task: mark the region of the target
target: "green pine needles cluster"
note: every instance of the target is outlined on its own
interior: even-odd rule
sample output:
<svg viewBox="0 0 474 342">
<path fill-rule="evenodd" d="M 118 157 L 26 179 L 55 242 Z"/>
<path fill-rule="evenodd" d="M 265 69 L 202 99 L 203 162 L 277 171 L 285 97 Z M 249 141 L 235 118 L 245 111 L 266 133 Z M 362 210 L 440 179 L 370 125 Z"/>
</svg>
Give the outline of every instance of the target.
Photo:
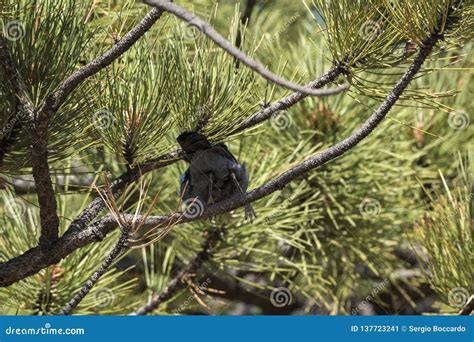
<svg viewBox="0 0 474 342">
<path fill-rule="evenodd" d="M 210 24 L 233 45 L 241 32 L 241 51 L 284 79 L 303 86 L 332 69 L 337 73 L 326 87 L 349 85 L 349 89 L 328 97 L 307 96 L 240 130 L 254 113 L 264 112 L 293 92 L 262 77 L 212 41 L 199 25 L 188 23 L 165 11 L 148 31 L 109 64 L 79 82 L 48 122 L 48 159 L 59 221 L 59 242 L 49 248 L 58 254 L 46 256 L 49 249 L 37 245 L 42 231 L 40 207 L 32 175 L 31 149 L 36 142 L 31 136 L 32 125 L 5 67 L 0 74 L 0 284 L 0 314 L 57 315 L 103 263 L 119 236 L 119 230 L 106 219 L 124 214 L 137 218 L 126 224 L 141 225 L 127 248 L 73 310 L 72 314 L 396 314 L 459 313 L 472 301 L 474 268 L 472 211 L 473 189 L 472 60 L 473 4 L 459 0 L 256 1 L 249 19 L 241 17 L 247 1 L 174 1 Z M 119 44 L 153 7 L 133 1 L 20 0 L 0 4 L 2 36 L 34 107 L 42 109 L 48 98 L 73 73 Z M 213 142 L 224 142 L 249 172 L 251 191 L 348 137 L 368 119 L 411 66 L 431 33 L 438 41 L 421 68 L 384 120 L 366 139 L 343 155 L 294 179 L 280 189 L 252 202 L 257 218 L 245 221 L 243 208 L 189 222 L 171 221 L 161 225 L 164 216 L 185 210 L 179 197 L 180 176 L 187 167 L 175 138 L 183 131 L 200 131 Z M 31 250 L 40 267 L 17 280 L 3 283 L 9 261 Z M 81 227 L 71 228 L 97 197 L 99 191 L 106 204 Z"/>
</svg>

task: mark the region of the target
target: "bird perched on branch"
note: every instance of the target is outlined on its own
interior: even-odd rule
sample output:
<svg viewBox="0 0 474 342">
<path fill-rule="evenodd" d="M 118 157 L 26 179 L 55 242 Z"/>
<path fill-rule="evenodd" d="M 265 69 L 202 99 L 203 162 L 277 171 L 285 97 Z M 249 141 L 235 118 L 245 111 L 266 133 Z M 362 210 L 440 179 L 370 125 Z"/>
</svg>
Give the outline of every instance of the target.
<svg viewBox="0 0 474 342">
<path fill-rule="evenodd" d="M 197 199 L 204 206 L 219 202 L 238 194 L 242 194 L 246 192 L 248 185 L 248 175 L 244 166 L 240 164 L 223 143 L 215 144 L 211 144 L 203 134 L 191 131 L 180 134 L 176 139 L 185 153 L 185 159 L 189 164 L 188 168 L 181 177 L 181 188 L 180 192 L 183 200 Z M 248 203 L 245 208 L 245 215 L 246 219 L 251 219 L 255 217 L 255 212 Z"/>
</svg>

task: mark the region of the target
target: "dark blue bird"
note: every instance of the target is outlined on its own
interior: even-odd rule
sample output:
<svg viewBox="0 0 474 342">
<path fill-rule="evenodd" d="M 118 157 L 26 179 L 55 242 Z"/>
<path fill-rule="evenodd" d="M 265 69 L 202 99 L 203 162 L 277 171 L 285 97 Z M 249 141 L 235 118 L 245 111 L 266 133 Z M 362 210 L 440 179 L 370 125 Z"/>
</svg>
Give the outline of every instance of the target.
<svg viewBox="0 0 474 342">
<path fill-rule="evenodd" d="M 189 167 L 181 177 L 181 188 L 180 192 L 183 200 L 197 199 L 201 202 L 203 206 L 219 202 L 240 193 L 245 193 L 248 186 L 248 175 L 244 166 L 240 164 L 223 143 L 215 144 L 211 144 L 204 135 L 197 132 L 184 132 L 177 137 L 178 142 L 185 153 L 185 160 L 189 163 Z M 252 208 L 248 203 L 245 208 L 246 219 L 251 219 L 256 216 Z"/>
</svg>

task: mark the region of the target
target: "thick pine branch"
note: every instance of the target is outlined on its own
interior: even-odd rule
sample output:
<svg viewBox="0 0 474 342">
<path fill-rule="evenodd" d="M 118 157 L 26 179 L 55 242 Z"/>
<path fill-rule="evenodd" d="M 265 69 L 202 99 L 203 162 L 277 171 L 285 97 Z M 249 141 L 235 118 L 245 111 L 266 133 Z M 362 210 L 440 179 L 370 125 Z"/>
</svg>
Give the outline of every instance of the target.
<svg viewBox="0 0 474 342">
<path fill-rule="evenodd" d="M 94 242 L 102 241 L 105 236 L 117 228 L 116 219 L 111 215 L 107 215 L 98 222 L 91 224 L 81 231 L 68 231 L 46 250 L 38 247 L 34 247 L 23 254 L 8 261 L 0 264 L 0 287 L 8 286 L 20 280 L 32 275 L 49 266 L 57 263 L 62 259 L 74 252 L 76 250 Z M 148 217 L 144 222 L 142 226 L 144 230 L 154 228 L 162 222 L 162 217 Z M 127 214 L 120 214 L 127 222 L 131 222 L 135 216 Z M 143 218 L 137 217 L 138 221 Z"/>
<path fill-rule="evenodd" d="M 41 234 L 39 244 L 43 247 L 48 247 L 57 240 L 58 236 L 59 222 L 59 218 L 57 212 L 57 204 L 54 190 L 52 182 L 48 160 L 48 123 L 43 120 L 39 122 L 37 117 L 31 130 L 31 135 L 32 139 L 31 146 L 31 154 L 32 172 L 35 184 L 40 210 Z"/>
<path fill-rule="evenodd" d="M 39 117 L 27 91 L 26 86 L 18 70 L 15 66 L 9 52 L 5 37 L 0 37 L 0 59 L 3 66 L 15 92 L 17 98 L 20 104 L 20 111 L 24 111 L 30 119 L 31 149 L 31 157 L 32 171 L 39 203 L 40 211 L 41 233 L 39 244 L 43 247 L 48 247 L 58 238 L 59 218 L 57 214 L 57 204 L 51 179 L 48 161 L 48 123 Z"/>
</svg>

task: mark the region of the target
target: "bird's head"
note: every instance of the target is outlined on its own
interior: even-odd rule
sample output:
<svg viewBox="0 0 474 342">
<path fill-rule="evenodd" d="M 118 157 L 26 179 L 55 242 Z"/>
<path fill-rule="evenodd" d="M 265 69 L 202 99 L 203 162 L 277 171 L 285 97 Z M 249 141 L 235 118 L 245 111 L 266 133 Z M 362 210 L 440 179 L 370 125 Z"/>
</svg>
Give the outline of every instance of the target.
<svg viewBox="0 0 474 342">
<path fill-rule="evenodd" d="M 191 131 L 187 131 L 182 133 L 177 137 L 177 141 L 181 147 L 184 151 L 184 152 L 188 154 L 193 153 L 199 150 L 204 150 L 212 147 L 212 145 L 203 134 L 196 132 Z"/>
</svg>

